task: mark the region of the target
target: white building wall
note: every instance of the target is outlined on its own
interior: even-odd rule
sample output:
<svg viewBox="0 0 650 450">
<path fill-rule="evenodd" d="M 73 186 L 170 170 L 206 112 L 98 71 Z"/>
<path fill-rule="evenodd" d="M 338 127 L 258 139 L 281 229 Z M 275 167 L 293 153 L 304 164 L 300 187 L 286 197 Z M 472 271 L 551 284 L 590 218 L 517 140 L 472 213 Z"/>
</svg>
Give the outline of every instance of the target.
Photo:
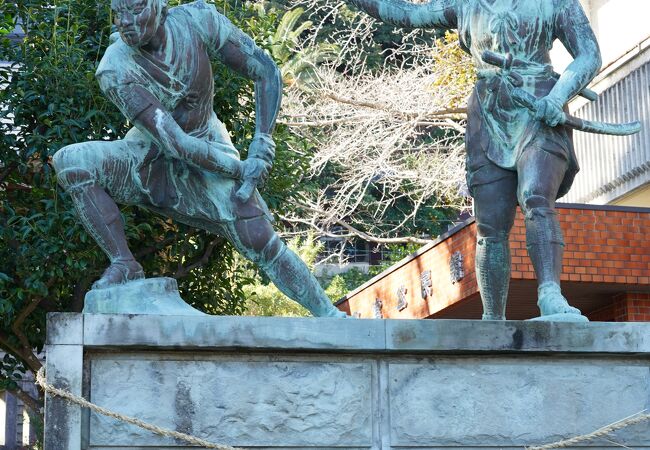
<svg viewBox="0 0 650 450">
<path fill-rule="evenodd" d="M 609 65 L 646 38 L 650 36 L 650 0 L 580 0 L 585 12 L 589 18 L 595 34 L 599 42 L 603 59 L 603 67 Z M 552 55 L 552 59 L 556 70 L 563 71 L 571 60 L 570 56 L 559 42 L 556 42 Z"/>
</svg>

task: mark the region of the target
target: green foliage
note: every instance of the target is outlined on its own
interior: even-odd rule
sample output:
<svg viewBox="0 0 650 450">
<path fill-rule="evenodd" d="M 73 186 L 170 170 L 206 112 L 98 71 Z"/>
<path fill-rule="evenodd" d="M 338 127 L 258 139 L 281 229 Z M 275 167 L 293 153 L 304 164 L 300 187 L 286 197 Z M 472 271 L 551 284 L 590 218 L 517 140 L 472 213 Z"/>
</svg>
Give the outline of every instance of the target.
<svg viewBox="0 0 650 450">
<path fill-rule="evenodd" d="M 313 68 L 323 62 L 334 59 L 339 51 L 338 45 L 324 42 L 317 43 L 298 51 L 301 36 L 313 27 L 313 21 L 300 21 L 304 12 L 304 8 L 295 8 L 284 13 L 276 30 L 269 40 L 270 51 L 275 60 L 281 65 L 282 76 L 285 84 L 293 84 L 299 80 L 308 83 L 313 75 Z M 268 14 L 261 2 L 257 7 L 260 16 Z M 278 10 L 271 8 L 271 13 L 276 15 Z"/>
<path fill-rule="evenodd" d="M 255 268 L 249 265 L 246 271 L 255 281 L 244 287 L 244 291 L 248 298 L 246 305 L 247 315 L 264 316 L 288 316 L 295 317 L 310 316 L 309 312 L 303 307 L 282 294 L 275 286 L 259 274 Z M 322 252 L 324 246 L 315 240 L 314 235 L 308 235 L 304 238 L 297 237 L 289 241 L 287 245 L 292 250 L 313 270 L 318 254 Z M 341 287 L 345 288 L 339 279 L 327 286 L 326 292 L 333 301 L 340 298 Z"/>
<path fill-rule="evenodd" d="M 340 275 L 336 275 L 330 282 L 325 291 L 329 298 L 334 302 L 335 302 L 347 294 L 351 289 L 348 288 L 346 281 L 344 277 Z"/>
<path fill-rule="evenodd" d="M 434 83 L 434 87 L 441 87 L 447 89 L 451 86 L 457 87 L 458 91 L 452 93 L 448 108 L 454 108 L 462 106 L 466 101 L 466 95 L 468 88 L 474 85 L 477 77 L 476 70 L 471 60 L 458 44 L 459 37 L 457 32 L 447 31 L 444 36 L 436 41 L 436 44 L 441 51 L 434 53 L 434 62 L 438 67 L 442 69 L 442 73 L 437 77 Z"/>
<path fill-rule="evenodd" d="M 379 264 L 370 266 L 367 272 L 362 271 L 357 268 L 354 268 L 339 275 L 334 276 L 329 283 L 327 293 L 333 301 L 337 301 L 347 294 L 383 272 L 398 262 L 412 254 L 418 250 L 420 246 L 413 244 L 404 245 L 400 244 L 394 244 L 388 246 L 384 253 L 387 255 Z"/>
<path fill-rule="evenodd" d="M 7 2 L 6 0 L 0 0 L 0 36 L 10 33 L 14 29 L 15 23 L 14 16 L 9 12 Z"/>
<path fill-rule="evenodd" d="M 0 1 L 0 31 L 12 26 L 14 18 L 19 17 L 28 37 L 17 46 L 0 36 L 0 59 L 16 62 L 11 69 L 0 69 L 0 145 L 0 348 L 10 354 L 0 367 L 0 387 L 16 387 L 10 382 L 25 370 L 35 371 L 41 366 L 34 354 L 43 348 L 45 333 L 45 314 L 49 311 L 81 311 L 84 293 L 107 265 L 107 259 L 76 220 L 69 197 L 57 186 L 50 163 L 52 155 L 65 145 L 90 140 L 112 140 L 123 136 L 129 128 L 121 114 L 100 92 L 93 74 L 107 45 L 111 31 L 110 1 L 79 0 L 53 1 L 46 6 L 39 0 L 22 0 L 15 2 Z M 252 281 L 249 274 L 238 271 L 234 250 L 224 240 L 173 222 L 140 208 L 124 207 L 122 211 L 130 246 L 149 276 L 170 276 L 178 279 L 181 294 L 198 308 L 213 314 L 241 314 L 244 309 L 244 285 Z M 253 83 L 215 62 L 215 110 L 230 131 L 234 142 L 244 157 L 255 128 Z M 272 209 L 298 195 L 298 181 L 308 165 L 306 157 L 288 151 L 288 142 L 295 138 L 280 126 L 274 136 L 277 142 L 277 157 L 274 170 L 263 193 Z M 216 6 L 259 43 L 269 43 L 281 18 L 279 14 L 261 16 L 250 6 L 226 0 Z"/>
</svg>

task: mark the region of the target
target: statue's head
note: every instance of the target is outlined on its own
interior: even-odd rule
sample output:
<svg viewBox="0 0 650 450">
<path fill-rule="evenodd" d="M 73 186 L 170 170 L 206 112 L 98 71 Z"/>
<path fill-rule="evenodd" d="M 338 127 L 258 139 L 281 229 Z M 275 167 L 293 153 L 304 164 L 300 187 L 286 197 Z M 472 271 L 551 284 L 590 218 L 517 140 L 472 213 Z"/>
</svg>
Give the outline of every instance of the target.
<svg viewBox="0 0 650 450">
<path fill-rule="evenodd" d="M 112 0 L 111 5 L 113 12 L 115 25 L 117 26 L 123 41 L 128 45 L 132 47 L 141 47 L 149 43 L 159 28 L 164 22 L 167 10 L 167 0 Z"/>
</svg>

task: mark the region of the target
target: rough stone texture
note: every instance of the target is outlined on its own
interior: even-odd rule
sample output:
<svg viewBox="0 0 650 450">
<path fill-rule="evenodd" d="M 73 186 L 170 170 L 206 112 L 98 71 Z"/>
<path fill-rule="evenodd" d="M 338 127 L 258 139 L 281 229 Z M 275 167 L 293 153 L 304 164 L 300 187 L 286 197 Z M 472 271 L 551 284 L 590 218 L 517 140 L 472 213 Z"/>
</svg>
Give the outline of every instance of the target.
<svg viewBox="0 0 650 450">
<path fill-rule="evenodd" d="M 155 320 L 149 316 L 113 315 L 85 315 L 84 320 L 84 345 L 93 347 L 106 346 L 159 347 L 217 349 L 275 349 L 351 351 L 380 351 L 385 350 L 384 321 L 361 321 L 332 318 L 308 318 L 236 317 L 223 316 L 189 317 L 167 317 Z"/>
<path fill-rule="evenodd" d="M 81 410 L 75 406 L 71 405 L 59 398 L 46 395 L 45 404 L 45 433 L 47 437 L 44 444 L 44 450 L 57 450 L 80 449 L 82 440 L 81 417 Z M 65 389 L 77 395 L 81 395 L 82 391 L 83 356 L 83 347 L 79 345 L 51 345 L 46 347 L 46 367 L 48 382 L 59 388 Z"/>
<path fill-rule="evenodd" d="M 204 316 L 205 314 L 189 306 L 180 296 L 176 280 L 172 278 L 161 277 L 144 279 L 100 289 L 92 289 L 85 296 L 84 314 L 132 314 L 186 316 Z"/>
<path fill-rule="evenodd" d="M 372 367 L 370 363 L 325 363 L 317 361 L 294 362 L 278 361 L 235 361 L 218 358 L 210 361 L 157 361 L 132 359 L 124 360 L 102 359 L 93 361 L 91 388 L 94 401 L 103 406 L 167 428 L 238 446 L 256 446 L 271 443 L 280 446 L 309 447 L 312 442 L 322 445 L 369 447 L 372 442 L 371 415 L 372 409 L 370 388 Z M 92 413 L 90 440 L 91 445 L 173 445 L 173 441 Z M 151 402 L 134 402 L 133 398 L 156 399 L 156 408 L 151 408 Z"/>
<path fill-rule="evenodd" d="M 83 327 L 84 323 L 82 315 L 71 313 L 57 313 L 48 315 L 46 327 L 46 345 L 83 345 Z"/>
<path fill-rule="evenodd" d="M 596 352 L 622 354 L 650 353 L 650 325 L 646 323 L 559 323 L 532 321 L 503 321 L 499 322 L 456 320 L 386 320 L 386 345 L 388 350 L 403 352 L 407 351 L 422 352 L 465 352 L 470 351 L 578 353 L 592 353 Z"/>
<path fill-rule="evenodd" d="M 221 443 L 259 449 L 440 449 L 519 448 L 586 433 L 650 407 L 650 324 L 557 324 L 522 322 L 424 321 L 387 321 L 373 320 L 85 315 L 67 315 L 50 316 L 52 336 L 66 336 L 66 329 L 79 330 L 79 320 L 83 321 L 83 382 L 81 376 L 81 354 L 77 345 L 54 345 L 48 359 L 50 381 L 79 390 L 79 383 L 95 403 L 164 426 Z M 190 449 L 184 443 L 165 439 L 92 413 L 80 423 L 72 408 L 63 409 L 64 415 L 53 415 L 52 400 L 48 401 L 46 448 L 61 450 L 140 450 L 157 448 Z M 645 423 L 619 432 L 612 440 L 636 448 L 650 448 L 650 427 Z M 618 448 L 603 439 L 589 444 L 592 448 Z M 68 373 L 67 378 L 57 377 L 62 370 Z"/>
<path fill-rule="evenodd" d="M 514 446 L 529 445 L 558 440 L 606 425 L 646 409 L 650 398 L 649 371 L 647 364 L 638 364 L 633 361 L 553 360 L 541 360 L 537 358 L 472 358 L 445 358 L 390 365 L 391 443 L 401 446 L 420 446 L 437 445 L 444 446 L 475 445 Z M 650 429 L 646 426 L 644 432 L 627 433 L 625 443 L 629 445 L 639 445 L 650 442 Z"/>
</svg>

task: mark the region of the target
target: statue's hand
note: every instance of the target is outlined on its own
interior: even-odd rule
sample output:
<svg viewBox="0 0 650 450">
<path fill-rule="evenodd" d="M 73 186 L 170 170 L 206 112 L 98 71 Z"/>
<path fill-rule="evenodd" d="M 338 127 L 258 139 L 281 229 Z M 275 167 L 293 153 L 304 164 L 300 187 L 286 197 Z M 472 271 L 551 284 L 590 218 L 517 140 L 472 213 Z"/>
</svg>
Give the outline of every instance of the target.
<svg viewBox="0 0 650 450">
<path fill-rule="evenodd" d="M 263 184 L 268 176 L 271 166 L 267 163 L 257 158 L 249 158 L 241 163 L 240 173 L 243 181 L 241 188 L 237 191 L 236 196 L 243 202 L 248 201 L 253 194 L 257 186 L 263 185 Z"/>
<path fill-rule="evenodd" d="M 275 155 L 275 144 L 270 134 L 264 133 L 256 133 L 249 147 L 248 158 L 255 158 L 263 161 L 270 165 L 272 165 Z"/>
<path fill-rule="evenodd" d="M 563 110 L 564 105 L 562 102 L 551 95 L 549 95 L 536 101 L 536 111 L 535 118 L 546 123 L 549 127 L 554 127 L 565 122 L 566 118 L 565 114 Z"/>
<path fill-rule="evenodd" d="M 257 180 L 258 184 L 263 184 L 266 180 L 269 174 L 270 168 L 271 170 L 271 165 L 260 159 L 255 157 L 250 159 L 250 157 L 241 163 L 241 176 L 242 180 Z"/>
</svg>

